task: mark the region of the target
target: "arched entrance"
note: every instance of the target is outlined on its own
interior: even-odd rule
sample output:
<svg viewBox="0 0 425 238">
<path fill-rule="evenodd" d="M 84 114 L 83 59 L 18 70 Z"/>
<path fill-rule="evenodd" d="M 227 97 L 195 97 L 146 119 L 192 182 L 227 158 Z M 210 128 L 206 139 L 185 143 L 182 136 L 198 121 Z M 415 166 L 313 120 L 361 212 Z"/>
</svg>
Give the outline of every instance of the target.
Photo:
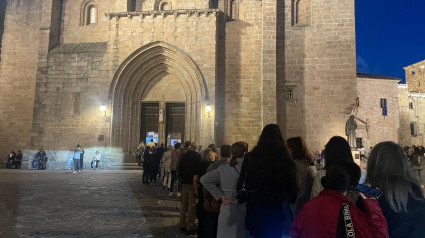
<svg viewBox="0 0 425 238">
<path fill-rule="evenodd" d="M 200 131 L 206 126 L 203 120 L 202 112 L 209 100 L 208 90 L 202 73 L 194 61 L 183 51 L 169 44 L 162 42 L 153 42 L 142 47 L 130 55 L 120 66 L 114 76 L 109 93 L 112 106 L 112 114 L 111 147 L 121 147 L 125 153 L 134 151 L 139 141 L 143 139 L 141 135 L 141 116 L 143 103 L 157 103 L 150 100 L 149 92 L 161 82 L 169 87 L 172 90 L 169 86 L 173 84 L 180 84 L 173 88 L 176 90 L 183 90 L 182 95 L 178 101 L 172 103 L 184 103 L 185 110 L 185 116 L 184 121 L 185 127 L 183 140 L 201 141 Z M 166 108 L 166 101 L 160 100 L 158 103 L 158 110 L 162 110 L 163 115 L 167 115 Z M 159 142 L 165 142 L 162 135 Z M 167 122 L 159 120 L 159 124 Z"/>
</svg>

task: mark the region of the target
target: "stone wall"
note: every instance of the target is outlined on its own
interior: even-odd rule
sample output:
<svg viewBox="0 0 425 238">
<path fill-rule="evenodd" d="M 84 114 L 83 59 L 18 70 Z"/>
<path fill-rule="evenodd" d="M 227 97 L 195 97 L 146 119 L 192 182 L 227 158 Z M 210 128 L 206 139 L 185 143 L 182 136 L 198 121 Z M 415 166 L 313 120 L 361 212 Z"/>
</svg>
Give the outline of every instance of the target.
<svg viewBox="0 0 425 238">
<path fill-rule="evenodd" d="M 403 68 L 405 71 L 406 82 L 408 86 L 409 90 L 409 92 L 425 92 L 425 60 L 424 60 L 408 66 L 407 66 Z"/>
<path fill-rule="evenodd" d="M 67 44 L 57 47 L 48 54 L 47 72 L 37 78 L 32 137 L 32 144 L 36 147 L 42 146 L 48 150 L 64 150 L 74 148 L 78 143 L 85 147 L 104 146 L 106 141 L 109 128 L 108 118 L 105 118 L 104 113 L 99 110 L 100 106 L 107 103 L 107 95 L 109 88 L 110 79 L 108 77 L 106 49 L 108 44 L 106 43 L 91 43 Z M 99 135 L 104 135 L 104 140 L 98 141 Z"/>
<path fill-rule="evenodd" d="M 393 141 L 398 143 L 399 137 L 398 135 L 400 118 L 399 117 L 398 79 L 392 79 L 364 77 L 357 77 L 357 95 L 359 99 L 359 105 L 358 110 L 353 114 L 360 120 L 356 120 L 358 127 L 356 135 L 357 138 L 362 138 L 362 143 L 365 148 L 373 147 L 378 143 L 384 141 Z M 382 116 L 382 109 L 380 105 L 380 99 L 387 99 L 387 116 Z M 366 125 L 362 122 L 366 122 L 368 131 L 366 129 Z"/>
<path fill-rule="evenodd" d="M 305 16 L 310 19 L 309 24 L 300 26 L 292 24 L 294 17 L 292 12 L 294 1 L 286 1 L 285 7 L 286 11 L 285 24 L 285 59 L 287 63 L 285 67 L 285 83 L 287 89 L 293 88 L 294 100 L 288 100 L 286 106 L 286 125 L 288 137 L 301 136 L 305 138 L 312 151 L 322 149 L 324 144 L 334 135 L 344 136 L 345 123 L 355 104 L 356 92 L 355 36 L 354 0 L 338 0 L 331 3 L 324 1 L 311 1 L 310 16 Z"/>
<path fill-rule="evenodd" d="M 400 121 L 399 122 L 398 139 L 398 143 L 402 146 L 410 146 L 411 144 L 410 123 L 410 111 L 409 107 L 408 88 L 406 84 L 399 84 L 398 87 L 398 95 L 399 113 L 399 117 Z"/>
<path fill-rule="evenodd" d="M 424 146 L 425 122 L 425 93 L 419 93 L 409 92 L 409 103 L 411 103 L 412 107 L 409 111 L 410 117 L 410 123 L 414 123 L 415 131 L 413 135 L 411 135 L 411 145 Z"/>
<path fill-rule="evenodd" d="M 262 11 L 262 2 L 253 0 L 239 2 L 239 19 L 236 21 L 230 21 L 225 24 L 225 55 L 226 61 L 225 90 L 224 121 L 224 132 L 223 143 L 230 144 L 240 140 L 248 142 L 251 149 L 257 141 L 263 126 L 263 89 L 262 91 L 263 81 L 262 71 L 263 67 L 262 54 L 263 47 L 262 42 L 263 38 L 262 31 L 263 24 Z M 267 86 L 273 87 L 272 82 Z M 275 104 L 275 100 L 270 103 Z"/>
<path fill-rule="evenodd" d="M 62 37 L 61 42 L 66 44 L 67 43 L 95 42 L 104 42 L 108 41 L 109 22 L 105 14 L 109 12 L 116 12 L 115 0 L 107 0 L 97 1 L 97 20 L 95 24 L 91 24 L 87 25 L 82 22 L 82 16 L 83 12 L 82 5 L 83 0 L 68 0 L 64 1 L 62 13 Z M 117 10 L 120 11 L 127 11 L 125 10 Z"/>
<path fill-rule="evenodd" d="M 4 22 L 4 31 L 2 41 L 0 69 L 0 155 L 2 160 L 11 149 L 22 149 L 30 147 L 31 130 L 31 126 L 33 118 L 33 109 L 35 85 L 40 37 L 41 37 L 40 28 L 47 27 L 42 20 L 43 14 L 44 1 L 40 0 L 29 1 L 17 0 L 7 1 Z"/>
</svg>

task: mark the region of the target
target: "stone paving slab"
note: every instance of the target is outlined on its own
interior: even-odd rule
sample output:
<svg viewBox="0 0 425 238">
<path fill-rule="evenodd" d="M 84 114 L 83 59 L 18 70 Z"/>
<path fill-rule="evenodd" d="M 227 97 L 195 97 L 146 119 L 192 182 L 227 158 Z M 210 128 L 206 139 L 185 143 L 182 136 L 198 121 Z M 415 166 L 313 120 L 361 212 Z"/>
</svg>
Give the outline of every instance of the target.
<svg viewBox="0 0 425 238">
<path fill-rule="evenodd" d="M 168 190 L 163 190 L 161 185 L 151 186 L 142 184 L 142 172 L 134 170 L 86 170 L 81 173 L 74 174 L 66 170 L 8 170 L 2 169 L 0 173 L 0 237 L 124 237 L 186 237 L 179 233 L 178 224 L 180 202 L 175 198 L 168 198 Z"/>
</svg>

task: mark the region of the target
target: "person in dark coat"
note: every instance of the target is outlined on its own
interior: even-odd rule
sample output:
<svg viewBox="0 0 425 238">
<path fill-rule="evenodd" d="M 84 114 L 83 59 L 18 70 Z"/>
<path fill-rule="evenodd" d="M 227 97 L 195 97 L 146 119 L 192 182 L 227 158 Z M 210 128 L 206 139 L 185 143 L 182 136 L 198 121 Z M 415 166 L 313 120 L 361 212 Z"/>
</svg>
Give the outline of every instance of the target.
<svg viewBox="0 0 425 238">
<path fill-rule="evenodd" d="M 143 160 L 143 175 L 142 180 L 143 184 L 148 184 L 149 182 L 149 156 L 150 146 L 146 146 L 146 148 L 144 152 L 142 160 Z"/>
<path fill-rule="evenodd" d="M 148 157 L 148 161 L 149 173 L 148 171 L 149 176 L 150 184 L 153 185 L 156 183 L 156 179 L 158 174 L 160 159 L 158 156 L 157 150 L 155 146 L 154 146 L 152 147 L 151 147 L 147 156 Z"/>
<path fill-rule="evenodd" d="M 292 221 L 292 212 L 289 204 L 295 202 L 298 191 L 296 171 L 296 166 L 290 155 L 286 146 L 286 142 L 281 133 L 279 126 L 275 124 L 270 124 L 265 126 L 257 144 L 252 151 L 247 154 L 243 162 L 238 182 L 237 191 L 239 191 L 243 188 L 250 192 L 247 198 L 245 226 L 247 236 L 269 238 L 289 236 L 289 226 Z"/>
<path fill-rule="evenodd" d="M 197 209 L 198 225 L 197 234 L 197 238 L 201 238 L 206 237 L 205 234 L 205 212 L 203 208 L 204 202 L 204 190 L 202 185 L 199 181 L 199 180 L 206 172 L 209 165 L 213 163 L 215 159 L 215 154 L 212 149 L 208 148 L 204 150 L 201 161 L 200 161 L 196 167 L 196 169 L 195 174 L 193 179 L 193 183 L 195 187 L 195 191 L 197 191 L 198 199 Z"/>
<path fill-rule="evenodd" d="M 40 148 L 39 150 L 40 151 L 36 153 L 35 157 L 37 161 L 37 169 L 40 170 L 45 170 L 46 168 L 47 159 L 46 152 L 42 149 L 44 148 Z"/>
<path fill-rule="evenodd" d="M 21 165 L 23 156 L 21 150 L 18 150 L 18 152 L 16 156 L 14 165 L 15 167 L 13 168 L 17 169 L 21 168 Z"/>
<path fill-rule="evenodd" d="M 378 199 L 388 224 L 389 234 L 390 238 L 414 238 L 425 237 L 425 203 L 424 192 L 417 176 L 410 164 L 401 146 L 393 142 L 388 141 L 377 144 L 372 150 L 368 158 L 366 182 L 381 189 L 384 194 Z"/>
</svg>

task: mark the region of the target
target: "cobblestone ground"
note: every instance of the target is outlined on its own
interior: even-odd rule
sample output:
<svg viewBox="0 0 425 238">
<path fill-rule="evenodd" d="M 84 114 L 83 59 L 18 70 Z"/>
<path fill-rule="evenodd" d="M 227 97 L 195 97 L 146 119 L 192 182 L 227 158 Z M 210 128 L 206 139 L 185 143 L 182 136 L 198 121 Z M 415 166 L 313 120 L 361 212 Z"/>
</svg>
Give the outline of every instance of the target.
<svg viewBox="0 0 425 238">
<path fill-rule="evenodd" d="M 151 186 L 141 184 L 142 172 L 138 170 L 118 170 L 114 171 L 100 170 L 94 171 L 88 170 L 76 174 L 63 170 L 47 170 L 43 171 L 29 170 L 3 170 L 0 173 L 0 237 L 143 237 L 184 237 L 178 232 L 179 204 L 176 198 L 169 198 L 167 190 L 163 190 L 161 185 Z"/>
</svg>

